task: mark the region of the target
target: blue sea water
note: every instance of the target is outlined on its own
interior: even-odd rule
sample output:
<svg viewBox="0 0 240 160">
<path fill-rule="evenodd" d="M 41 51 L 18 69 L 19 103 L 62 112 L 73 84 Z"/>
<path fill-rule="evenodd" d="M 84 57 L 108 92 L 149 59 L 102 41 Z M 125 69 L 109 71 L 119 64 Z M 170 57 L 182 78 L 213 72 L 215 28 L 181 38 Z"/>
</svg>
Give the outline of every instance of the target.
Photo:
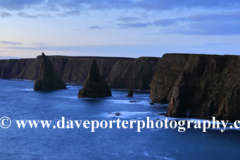
<svg viewBox="0 0 240 160">
<path fill-rule="evenodd" d="M 239 159 L 240 155 L 240 132 L 235 130 L 228 130 L 222 133 L 218 130 L 209 130 L 205 133 L 200 130 L 190 129 L 180 134 L 176 129 L 145 129 L 138 133 L 136 128 L 132 129 L 97 129 L 94 133 L 89 129 L 80 128 L 68 129 L 43 129 L 39 126 L 36 130 L 29 127 L 20 130 L 14 120 L 50 120 L 57 121 L 64 117 L 68 120 L 113 120 L 119 118 L 123 120 L 145 120 L 147 116 L 153 120 L 166 118 L 157 114 L 162 113 L 167 111 L 167 106 L 157 104 L 153 105 L 149 105 L 149 92 L 142 92 L 138 91 L 134 92 L 134 98 L 125 97 L 127 90 L 112 90 L 113 96 L 108 98 L 86 99 L 81 99 L 77 98 L 78 90 L 82 87 L 79 85 L 67 85 L 68 89 L 64 90 L 41 92 L 32 91 L 34 82 L 30 81 L 14 80 L 0 80 L 1 87 L 0 92 L 0 117 L 6 116 L 12 119 L 12 125 L 7 129 L 0 129 L 0 160 L 10 160 L 14 159 L 19 160 L 24 159 L 42 160 L 46 159 L 55 160 L 65 160 L 100 159 L 98 160 L 129 159 L 145 160 L 152 159 L 179 160 L 208 159 Z M 120 112 L 120 117 L 114 114 Z M 131 100 L 137 101 L 131 104 Z"/>
</svg>

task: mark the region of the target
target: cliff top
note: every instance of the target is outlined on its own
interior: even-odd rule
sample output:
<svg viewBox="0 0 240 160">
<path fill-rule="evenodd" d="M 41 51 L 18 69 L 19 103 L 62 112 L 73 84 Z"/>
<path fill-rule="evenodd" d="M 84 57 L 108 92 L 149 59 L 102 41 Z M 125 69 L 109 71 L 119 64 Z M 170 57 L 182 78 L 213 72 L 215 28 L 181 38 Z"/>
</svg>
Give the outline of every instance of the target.
<svg viewBox="0 0 240 160">
<path fill-rule="evenodd" d="M 197 54 L 193 53 L 166 53 L 162 56 L 169 55 L 193 55 L 200 56 L 198 55 L 205 56 L 222 56 L 220 57 L 225 56 L 234 56 L 239 57 L 240 55 L 234 55 L 226 54 L 224 55 L 210 54 L 196 53 Z"/>
</svg>

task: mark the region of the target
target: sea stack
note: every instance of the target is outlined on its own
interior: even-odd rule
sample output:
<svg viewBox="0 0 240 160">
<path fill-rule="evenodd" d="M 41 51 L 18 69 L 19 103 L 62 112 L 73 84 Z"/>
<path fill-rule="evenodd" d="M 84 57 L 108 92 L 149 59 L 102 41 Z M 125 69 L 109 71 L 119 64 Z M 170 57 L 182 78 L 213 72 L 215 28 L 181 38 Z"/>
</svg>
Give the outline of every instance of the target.
<svg viewBox="0 0 240 160">
<path fill-rule="evenodd" d="M 95 59 L 93 59 L 90 70 L 89 70 L 87 79 L 83 82 L 82 89 L 79 90 L 78 96 L 79 98 L 88 97 L 92 98 L 105 97 L 112 96 L 111 91 L 109 87 L 105 81 L 103 76 L 100 76 L 98 67 L 96 62 Z"/>
<path fill-rule="evenodd" d="M 34 86 L 34 90 L 36 91 L 53 90 L 62 89 L 66 89 L 66 86 L 64 82 L 58 76 L 54 71 L 52 63 L 43 52 L 41 58 L 42 58 L 41 62 L 39 79 L 35 81 Z"/>
<path fill-rule="evenodd" d="M 128 92 L 128 97 L 133 97 L 133 93 L 132 86 L 130 86 Z"/>
</svg>

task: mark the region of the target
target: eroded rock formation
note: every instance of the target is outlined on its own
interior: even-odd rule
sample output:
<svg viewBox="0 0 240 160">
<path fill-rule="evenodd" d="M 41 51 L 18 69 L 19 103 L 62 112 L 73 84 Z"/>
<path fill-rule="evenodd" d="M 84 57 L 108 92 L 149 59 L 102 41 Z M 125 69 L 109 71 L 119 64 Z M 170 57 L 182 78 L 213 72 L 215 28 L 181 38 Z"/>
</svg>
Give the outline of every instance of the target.
<svg viewBox="0 0 240 160">
<path fill-rule="evenodd" d="M 169 103 L 167 116 L 176 117 L 186 117 L 185 109 L 190 109 L 191 111 L 190 116 L 196 118 L 210 118 L 214 116 L 220 119 L 228 120 L 232 121 L 240 119 L 240 99 L 239 101 L 240 93 L 240 56 L 229 56 L 227 55 L 223 56 L 211 55 L 167 54 L 162 57 L 162 62 L 151 84 L 151 98 L 153 102 L 162 103 Z"/>
<path fill-rule="evenodd" d="M 90 70 L 89 71 L 87 79 L 84 82 L 82 86 L 82 89 L 79 90 L 78 96 L 79 98 L 86 97 L 96 98 L 101 97 L 105 97 L 112 96 L 111 91 L 109 87 L 105 81 L 104 77 L 102 76 L 100 76 L 98 66 L 95 60 L 96 59 L 93 59 Z"/>
<path fill-rule="evenodd" d="M 130 86 L 128 91 L 128 95 L 126 96 L 130 97 L 133 97 L 133 93 L 132 86 Z"/>
<path fill-rule="evenodd" d="M 34 90 L 39 91 L 48 90 L 65 89 L 66 89 L 66 85 L 65 84 L 58 76 L 54 71 L 52 63 L 44 53 L 42 53 L 41 59 L 40 74 L 39 79 L 35 81 L 34 86 Z"/>
<path fill-rule="evenodd" d="M 150 90 L 149 85 L 160 63 L 161 58 L 147 57 L 133 58 L 111 57 L 94 57 L 98 65 L 100 75 L 102 75 L 108 83 L 111 88 L 129 89 L 129 84 L 133 83 L 133 89 L 146 90 Z M 78 57 L 56 56 L 48 56 L 48 58 L 52 63 L 55 73 L 66 83 L 82 83 L 87 78 L 91 65 L 93 57 Z M 22 79 L 35 80 L 39 79 L 39 73 L 41 62 L 41 56 L 39 56 L 35 59 L 18 59 L 4 60 L 0 60 L 0 77 L 4 79 L 11 79 L 9 78 Z"/>
</svg>

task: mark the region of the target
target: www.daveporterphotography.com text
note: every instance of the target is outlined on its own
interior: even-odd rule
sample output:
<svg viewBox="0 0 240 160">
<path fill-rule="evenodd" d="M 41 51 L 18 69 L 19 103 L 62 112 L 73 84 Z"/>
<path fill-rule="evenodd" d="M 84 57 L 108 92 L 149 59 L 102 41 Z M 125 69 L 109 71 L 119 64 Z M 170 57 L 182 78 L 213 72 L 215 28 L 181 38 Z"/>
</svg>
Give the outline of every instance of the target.
<svg viewBox="0 0 240 160">
<path fill-rule="evenodd" d="M 88 129 L 92 132 L 94 132 L 98 129 L 111 129 L 115 128 L 120 129 L 136 129 L 137 132 L 141 132 L 144 129 L 176 129 L 180 132 L 184 132 L 188 129 L 199 129 L 203 132 L 207 132 L 207 129 L 220 129 L 221 133 L 225 131 L 227 127 L 236 129 L 240 128 L 240 119 L 230 124 L 228 120 L 218 120 L 214 117 L 212 117 L 212 120 L 169 120 L 167 117 L 163 120 L 152 120 L 148 117 L 144 120 L 121 120 L 120 118 L 113 120 L 100 120 L 102 121 L 96 120 L 67 120 L 64 116 L 59 120 L 57 120 L 56 125 L 53 125 L 54 121 L 52 120 L 15 120 L 16 125 L 20 129 L 28 129 L 26 128 L 35 129 L 39 128 L 48 129 L 79 129 L 81 128 Z M 0 127 L 6 129 L 10 127 L 12 123 L 11 119 L 7 117 L 2 117 L 0 120 Z"/>
</svg>

